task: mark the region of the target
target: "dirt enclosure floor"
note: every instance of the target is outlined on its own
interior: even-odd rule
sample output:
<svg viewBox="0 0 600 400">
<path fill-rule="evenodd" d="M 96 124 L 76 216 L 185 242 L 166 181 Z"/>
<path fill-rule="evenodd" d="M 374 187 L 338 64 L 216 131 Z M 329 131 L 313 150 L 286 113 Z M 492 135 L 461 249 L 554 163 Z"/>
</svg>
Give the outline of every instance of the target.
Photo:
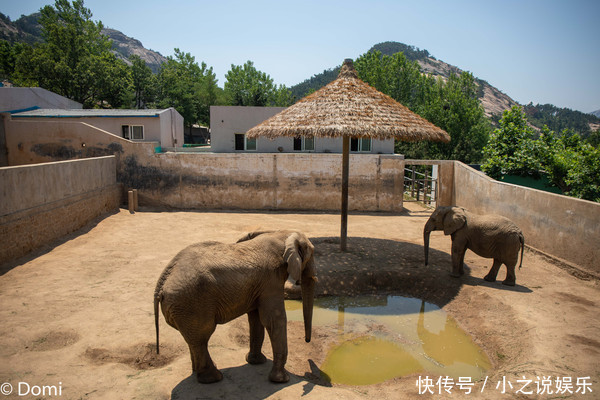
<svg viewBox="0 0 600 400">
<path fill-rule="evenodd" d="M 513 288 L 483 280 L 492 262 L 467 251 L 465 275 L 461 279 L 450 278 L 450 238 L 437 231 L 431 234 L 430 266 L 423 267 L 422 230 L 430 211 L 410 202 L 403 214 L 350 214 L 348 252 L 339 251 L 340 215 L 327 213 L 161 212 L 146 210 L 132 214 L 123 209 L 105 217 L 27 257 L 0 268 L 0 398 L 125 399 L 329 399 L 546 398 L 600 398 L 600 293 L 598 280 L 579 278 L 535 252 L 526 249 L 522 270 L 517 271 L 517 286 Z M 244 363 L 248 344 L 247 320 L 245 316 L 218 327 L 209 344 L 211 354 L 225 380 L 211 385 L 199 385 L 191 374 L 191 362 L 186 344 L 178 332 L 167 325 L 161 315 L 161 356 L 154 354 L 153 289 L 162 270 L 176 253 L 191 243 L 207 240 L 233 242 L 251 230 L 293 229 L 305 232 L 315 244 L 319 295 L 383 293 L 418 297 L 444 308 L 485 351 L 493 364 L 485 379 L 475 383 L 470 394 L 456 386 L 435 386 L 421 394 L 417 384 L 421 373 L 367 386 L 331 385 L 318 372 L 332 341 L 323 327 L 313 327 L 313 341 L 304 343 L 302 322 L 288 321 L 289 358 L 286 366 L 292 378 L 285 384 L 272 384 L 268 380 L 271 362 L 257 366 Z M 272 359 L 268 336 L 263 347 L 266 357 Z M 499 279 L 504 280 L 505 269 L 500 270 Z"/>
</svg>

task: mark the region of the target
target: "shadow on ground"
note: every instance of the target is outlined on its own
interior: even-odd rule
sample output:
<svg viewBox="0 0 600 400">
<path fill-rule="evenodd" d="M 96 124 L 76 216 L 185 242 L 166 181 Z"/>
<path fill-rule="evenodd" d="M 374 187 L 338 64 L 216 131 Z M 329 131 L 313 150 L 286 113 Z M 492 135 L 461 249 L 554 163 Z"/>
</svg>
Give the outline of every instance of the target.
<svg viewBox="0 0 600 400">
<path fill-rule="evenodd" d="M 319 237 L 310 239 L 315 246 L 315 257 L 318 277 L 317 296 L 336 295 L 355 295 L 377 293 L 395 294 L 418 298 L 440 306 L 445 305 L 455 297 L 464 281 L 469 278 L 470 270 L 465 267 L 465 276 L 459 279 L 450 277 L 451 262 L 449 254 L 431 248 L 429 252 L 429 266 L 424 266 L 424 251 L 423 246 L 407 242 L 363 237 L 349 237 L 346 252 L 340 251 L 340 239 L 336 237 Z"/>
<path fill-rule="evenodd" d="M 422 245 L 402 241 L 359 237 L 348 237 L 347 252 L 340 251 L 340 239 L 336 237 L 319 237 L 310 239 L 315 246 L 315 257 L 318 277 L 317 296 L 338 295 L 353 295 L 377 293 L 394 294 L 418 298 L 442 307 L 453 299 L 458 293 L 462 285 L 477 286 L 487 286 L 494 289 L 524 292 L 531 292 L 531 290 L 523 286 L 508 287 L 498 282 L 487 282 L 480 278 L 471 276 L 471 269 L 465 264 L 465 275 L 459 278 L 450 277 L 451 265 L 451 254 L 430 248 L 429 253 L 429 265 L 424 266 L 424 249 Z M 503 280 L 504 267 L 498 277 Z"/>
<path fill-rule="evenodd" d="M 301 383 L 303 387 L 303 395 L 307 395 L 317 386 L 331 387 L 331 384 L 321 377 L 321 372 L 313 361 L 308 359 L 311 372 L 302 376 L 290 374 L 290 380 L 286 383 L 272 383 L 267 379 L 272 366 L 271 360 L 261 365 L 244 364 L 239 366 L 221 369 L 224 377 L 222 381 L 212 384 L 199 384 L 194 374 L 190 375 L 173 388 L 171 395 L 171 400 L 198 400 L 222 398 L 227 399 L 239 398 L 240 393 L 244 393 L 244 399 L 264 399 L 280 391 L 284 391 L 287 387 Z"/>
</svg>

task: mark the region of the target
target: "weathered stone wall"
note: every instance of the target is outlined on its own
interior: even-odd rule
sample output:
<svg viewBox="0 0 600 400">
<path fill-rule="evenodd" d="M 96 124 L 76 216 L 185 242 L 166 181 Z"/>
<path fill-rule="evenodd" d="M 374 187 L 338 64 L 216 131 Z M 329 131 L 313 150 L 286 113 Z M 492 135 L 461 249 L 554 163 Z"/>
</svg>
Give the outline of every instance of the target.
<svg viewBox="0 0 600 400">
<path fill-rule="evenodd" d="M 341 202 L 341 154 L 234 154 L 230 153 L 210 154 L 167 153 L 144 159 L 133 156 L 126 156 L 121 176 L 125 187 L 138 189 L 140 205 L 146 205 L 200 209 L 339 210 Z M 378 211 L 399 211 L 402 207 L 402 176 L 399 174 L 402 158 L 394 155 L 350 155 L 349 210 Z"/>
<path fill-rule="evenodd" d="M 453 187 L 454 191 L 453 204 L 464 207 L 475 213 L 482 214 L 492 213 L 502 215 L 512 220 L 523 230 L 526 244 L 554 256 L 576 265 L 600 277 L 600 203 L 587 201 L 496 181 L 460 162 L 455 162 Z"/>
<path fill-rule="evenodd" d="M 116 182 L 116 161 L 114 156 L 105 157 L 21 166 L 0 168 L 0 183 L 2 187 L 0 204 L 0 264 L 16 259 L 39 247 L 78 229 L 100 215 L 118 209 L 122 190 Z"/>
</svg>

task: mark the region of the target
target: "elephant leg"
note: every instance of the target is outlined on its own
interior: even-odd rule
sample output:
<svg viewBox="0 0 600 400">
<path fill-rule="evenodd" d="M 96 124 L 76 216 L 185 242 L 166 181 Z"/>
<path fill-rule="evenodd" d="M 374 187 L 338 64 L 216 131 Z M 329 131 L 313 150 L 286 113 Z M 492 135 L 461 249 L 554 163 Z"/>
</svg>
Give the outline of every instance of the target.
<svg viewBox="0 0 600 400">
<path fill-rule="evenodd" d="M 463 251 L 458 264 L 459 265 L 458 272 L 460 276 L 464 275 L 464 260 L 466 252 L 466 247 Z"/>
<path fill-rule="evenodd" d="M 515 270 L 516 262 L 516 261 L 513 263 L 504 263 L 507 267 L 507 272 L 505 280 L 502 282 L 504 285 L 511 286 L 515 286 L 516 282 Z"/>
<path fill-rule="evenodd" d="M 177 324 L 181 333 L 188 344 L 190 351 L 193 371 L 196 375 L 199 383 L 212 383 L 217 382 L 223 379 L 223 375 L 216 367 L 212 360 L 208 351 L 208 342 L 212 334 L 216 328 L 216 324 L 212 323 L 206 323 L 202 324 L 196 323 L 190 323 L 190 319 L 198 317 L 187 317 L 185 322 Z"/>
<path fill-rule="evenodd" d="M 273 382 L 283 383 L 289 381 L 289 375 L 285 369 L 285 364 L 287 360 L 287 322 L 283 298 L 279 301 L 275 302 L 271 300 L 265 301 L 266 304 L 260 305 L 259 310 L 260 320 L 267 331 L 271 340 L 273 355 L 273 366 L 268 378 Z"/>
<path fill-rule="evenodd" d="M 258 310 L 253 310 L 248 313 L 248 317 L 250 334 L 250 350 L 246 357 L 246 361 L 250 364 L 261 364 L 267 361 L 266 357 L 262 353 L 262 347 L 264 340 L 265 329 L 261 322 Z"/>
<path fill-rule="evenodd" d="M 464 261 L 465 253 L 467 248 L 466 244 L 461 241 L 457 240 L 453 240 L 452 245 L 451 251 L 452 259 L 452 270 L 451 277 L 459 277 L 464 274 Z"/>
<path fill-rule="evenodd" d="M 497 277 L 497 275 L 502 264 L 502 262 L 497 259 L 494 259 L 493 264 L 487 275 L 483 279 L 489 282 L 495 282 Z"/>
</svg>

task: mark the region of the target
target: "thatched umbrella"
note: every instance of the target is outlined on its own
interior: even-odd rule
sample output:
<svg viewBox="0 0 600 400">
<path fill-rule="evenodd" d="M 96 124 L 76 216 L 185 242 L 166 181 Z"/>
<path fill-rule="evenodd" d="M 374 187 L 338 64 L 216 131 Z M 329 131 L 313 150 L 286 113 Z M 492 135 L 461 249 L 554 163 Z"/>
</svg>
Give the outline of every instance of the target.
<svg viewBox="0 0 600 400">
<path fill-rule="evenodd" d="M 351 59 L 346 59 L 340 71 L 338 78 L 324 87 L 300 100 L 298 102 L 249 130 L 246 135 L 250 138 L 261 136 L 272 138 L 281 136 L 336 137 L 343 136 L 342 189 L 342 209 L 341 250 L 346 251 L 348 196 L 348 175 L 350 138 L 365 138 L 384 139 L 395 138 L 406 141 L 417 141 L 424 140 L 448 142 L 451 138 L 447 133 L 411 111 L 406 107 L 359 79 Z"/>
</svg>

